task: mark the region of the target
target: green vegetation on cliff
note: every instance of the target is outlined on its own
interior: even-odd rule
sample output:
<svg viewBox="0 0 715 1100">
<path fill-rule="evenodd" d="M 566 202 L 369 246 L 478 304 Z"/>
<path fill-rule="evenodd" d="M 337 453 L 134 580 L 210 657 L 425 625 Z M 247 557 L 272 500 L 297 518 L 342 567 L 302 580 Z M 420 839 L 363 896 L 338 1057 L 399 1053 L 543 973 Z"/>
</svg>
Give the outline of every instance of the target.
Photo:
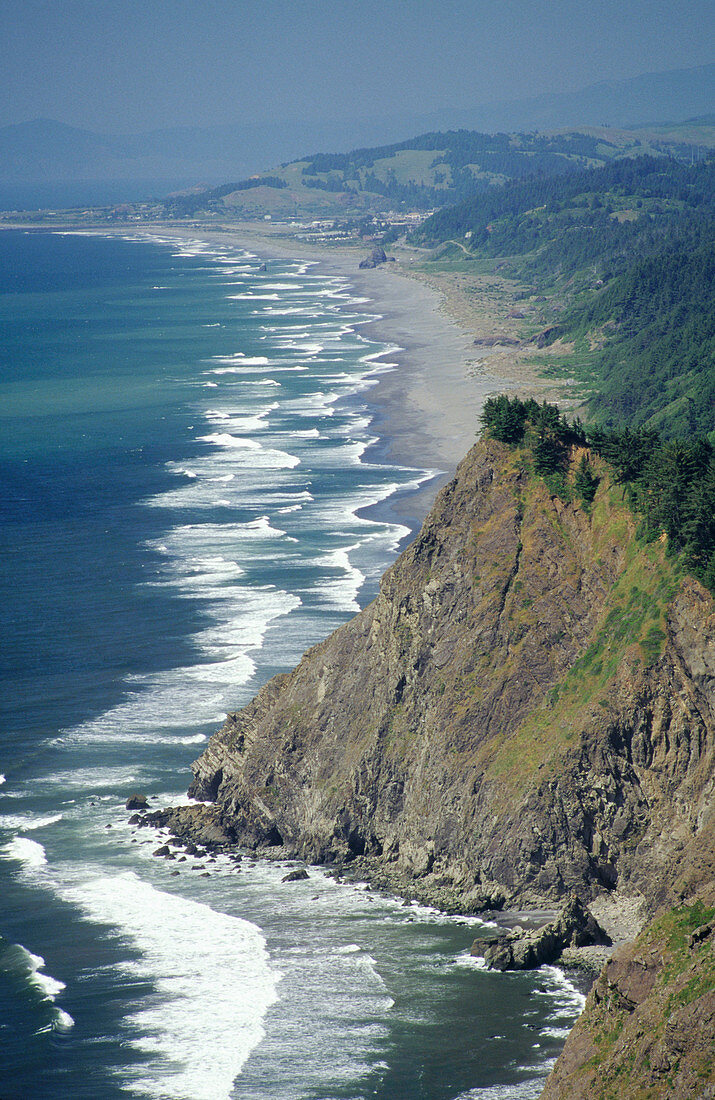
<svg viewBox="0 0 715 1100">
<path fill-rule="evenodd" d="M 636 941 L 607 964 L 589 996 L 585 1011 L 573 1030 L 543 1094 L 543 1100 L 620 1100 L 624 1095 L 635 1100 L 712 1096 L 715 1073 L 715 1050 L 712 1039 L 715 1022 L 715 953 L 713 943 L 715 909 L 705 905 L 701 899 L 665 910 L 640 934 Z"/>
<path fill-rule="evenodd" d="M 592 344 L 584 362 L 595 388 L 589 403 L 593 418 L 611 425 L 628 423 L 655 427 L 672 436 L 682 437 L 697 433 L 715 433 L 715 240 L 715 222 L 703 220 L 699 225 L 676 231 L 660 253 L 634 263 L 600 292 L 572 308 L 552 336 Z"/>
<path fill-rule="evenodd" d="M 485 402 L 482 423 L 490 436 L 511 445 L 524 445 L 531 455 L 535 473 L 551 478 L 550 486 L 562 495 L 574 491 L 586 509 L 591 508 L 599 478 L 594 471 L 591 454 L 600 456 L 608 464 L 613 482 L 621 486 L 631 508 L 640 518 L 638 533 L 646 543 L 665 537 L 669 556 L 679 556 L 685 566 L 715 593 L 715 446 L 706 439 L 664 440 L 654 430 L 586 431 L 580 423 L 570 424 L 555 405 L 511 399 L 503 395 Z M 571 460 L 573 448 L 590 448 L 591 453 L 581 452 L 576 465 Z"/>
<path fill-rule="evenodd" d="M 697 582 L 682 574 L 662 541 L 643 542 L 609 465 L 580 442 L 582 429 L 565 425 L 557 409 L 539 406 L 524 431 L 544 443 L 572 434 L 560 471 L 536 474 L 533 447 L 486 439 L 475 446 L 438 498 L 418 537 L 385 575 L 375 601 L 305 656 L 294 672 L 271 680 L 241 712 L 231 715 L 194 766 L 193 796 L 215 802 L 210 818 L 237 842 L 322 863 L 350 863 L 375 882 L 458 912 L 505 904 L 545 904 L 575 890 L 584 901 L 614 889 L 658 898 L 672 861 L 700 844 L 697 818 L 709 790 L 713 747 L 709 708 L 714 704 L 715 658 L 706 647 L 713 620 L 712 601 Z M 589 486 L 585 501 L 576 487 L 577 477 Z"/>
</svg>

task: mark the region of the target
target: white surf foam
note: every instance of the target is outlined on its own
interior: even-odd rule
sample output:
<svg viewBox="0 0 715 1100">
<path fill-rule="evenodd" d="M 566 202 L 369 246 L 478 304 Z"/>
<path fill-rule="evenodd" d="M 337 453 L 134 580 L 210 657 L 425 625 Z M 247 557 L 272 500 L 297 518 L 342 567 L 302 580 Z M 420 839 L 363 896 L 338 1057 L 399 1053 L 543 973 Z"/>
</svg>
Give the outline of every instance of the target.
<svg viewBox="0 0 715 1100">
<path fill-rule="evenodd" d="M 270 365 L 271 360 L 264 356 L 247 356 L 242 352 L 237 352 L 231 355 L 214 356 L 208 361 L 225 364 L 238 365 L 242 367 L 255 366 L 265 366 Z"/>
<path fill-rule="evenodd" d="M 357 596 L 366 578 L 361 570 L 351 563 L 349 554 L 359 548 L 357 543 L 347 547 L 339 548 L 324 553 L 315 563 L 331 571 L 340 571 L 340 576 L 326 579 L 314 588 L 313 593 L 319 603 L 341 610 L 359 610 Z"/>
<path fill-rule="evenodd" d="M 152 981 L 158 992 L 135 1004 L 127 1019 L 138 1033 L 131 1041 L 132 1045 L 152 1058 L 127 1085 L 136 1094 L 172 1100 L 183 1096 L 198 1100 L 221 1100 L 230 1096 L 234 1079 L 264 1034 L 262 1021 L 269 1006 L 276 1001 L 279 975 L 271 968 L 264 939 L 258 927 L 244 920 L 217 912 L 198 902 L 159 890 L 130 873 L 93 879 L 64 892 L 67 899 L 80 907 L 91 919 L 117 928 L 137 949 L 140 958 L 125 963 L 123 968 L 130 976 Z"/>
<path fill-rule="evenodd" d="M 272 373 L 298 373 L 305 372 L 309 369 L 305 365 L 299 364 L 288 364 L 282 365 L 274 361 L 263 366 L 246 364 L 225 366 L 214 368 L 207 373 L 218 376 L 227 375 L 245 375 L 265 373 L 268 369 Z"/>
<path fill-rule="evenodd" d="M 321 437 L 321 433 L 318 429 L 314 428 L 312 429 L 285 431 L 277 432 L 276 434 L 287 436 L 296 439 L 317 439 Z"/>
<path fill-rule="evenodd" d="M 21 831 L 32 831 L 50 826 L 62 820 L 63 815 L 61 813 L 43 817 L 34 817 L 28 814 L 14 815 L 4 815 L 0 816 L 0 827 L 10 829 Z"/>
<path fill-rule="evenodd" d="M 16 837 L 0 850 L 7 858 L 18 861 L 28 870 L 37 870 L 47 865 L 47 860 L 44 847 L 36 841 L 22 837 Z"/>
<path fill-rule="evenodd" d="M 485 959 L 483 957 L 473 956 L 466 954 L 462 954 L 455 959 L 455 965 L 469 969 L 484 970 L 488 969 Z"/>
<path fill-rule="evenodd" d="M 264 431 L 268 428 L 268 419 L 271 413 L 279 407 L 279 403 L 274 401 L 255 412 L 247 413 L 245 409 L 232 407 L 221 410 L 215 409 L 206 410 L 203 414 L 208 423 L 218 423 L 224 426 L 232 432 L 239 431 L 243 432 Z"/>
<path fill-rule="evenodd" d="M 175 730 L 193 723 L 215 721 L 216 715 L 236 705 L 236 692 L 255 675 L 255 655 L 261 650 L 267 629 L 277 619 L 301 607 L 301 596 L 245 576 L 263 561 L 275 562 L 277 541 L 285 539 L 286 531 L 272 524 L 269 515 L 259 515 L 245 522 L 179 524 L 146 545 L 163 559 L 154 578 L 144 583 L 172 588 L 178 596 L 198 602 L 208 625 L 191 636 L 197 655 L 194 664 L 127 678 L 125 699 L 105 713 L 72 730 L 62 732 L 59 741 L 64 744 L 91 741 L 112 744 L 132 742 L 150 748 L 152 744 L 177 744 Z M 280 501 L 310 500 L 310 493 L 300 491 L 277 496 Z M 162 506 L 172 503 L 171 492 L 147 503 Z M 199 478 L 177 493 L 201 491 Z M 254 471 L 260 463 L 251 450 Z M 225 450 L 232 455 L 243 453 L 232 448 Z"/>
<path fill-rule="evenodd" d="M 542 966 L 539 971 L 548 979 L 547 992 L 554 1005 L 556 1011 L 562 1010 L 569 1014 L 580 1013 L 585 1006 L 586 998 L 576 987 L 561 968 L 554 966 Z"/>
<path fill-rule="evenodd" d="M 292 306 L 272 307 L 268 306 L 252 311 L 253 314 L 259 316 L 289 316 L 293 315 L 302 316 L 310 318 L 317 318 L 322 314 L 309 306 Z"/>
<path fill-rule="evenodd" d="M 503 1085 L 497 1085 L 471 1089 L 458 1095 L 454 1100 L 538 1100 L 544 1088 L 545 1075 Z"/>
<path fill-rule="evenodd" d="M 281 297 L 276 293 L 272 293 L 264 294 L 248 291 L 243 293 L 227 295 L 227 299 L 232 300 L 266 300 L 277 301 Z"/>
<path fill-rule="evenodd" d="M 253 449 L 254 450 L 261 450 L 261 444 L 253 440 L 234 436 L 229 433 L 212 433 L 207 435 L 197 436 L 198 441 L 213 443 L 218 446 Z"/>
<path fill-rule="evenodd" d="M 291 291 L 295 289 L 295 282 L 288 282 L 276 283 L 262 282 L 261 285 L 263 290 Z"/>
<path fill-rule="evenodd" d="M 39 1030 L 67 1031 L 74 1026 L 74 1020 L 71 1015 L 55 1004 L 56 999 L 66 988 L 65 983 L 44 972 L 45 964 L 44 958 L 31 952 L 21 944 L 11 946 L 10 950 L 15 957 L 13 961 L 19 970 L 24 972 L 29 985 L 40 995 L 40 999 L 52 1005 L 52 1020 L 48 1029 L 44 1028 Z"/>
<path fill-rule="evenodd" d="M 130 769 L 125 766 L 96 767 L 86 764 L 71 770 L 58 770 L 31 782 L 33 792 L 56 792 L 58 788 L 61 794 L 81 791 L 89 798 L 96 797 L 99 790 L 115 791 L 147 782 L 147 774 L 143 768 L 136 766 Z M 64 800 L 64 804 L 74 804 L 76 799 Z M 56 741 L 63 742 L 68 739 L 61 735 Z"/>
</svg>

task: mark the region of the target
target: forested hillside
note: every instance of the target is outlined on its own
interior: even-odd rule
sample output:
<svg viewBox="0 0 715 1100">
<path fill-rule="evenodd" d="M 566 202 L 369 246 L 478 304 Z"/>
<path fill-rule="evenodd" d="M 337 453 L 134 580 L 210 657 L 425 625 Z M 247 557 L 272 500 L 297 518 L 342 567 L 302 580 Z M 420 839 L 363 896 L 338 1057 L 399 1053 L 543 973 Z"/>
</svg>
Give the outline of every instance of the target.
<svg viewBox="0 0 715 1100">
<path fill-rule="evenodd" d="M 171 197 L 166 206 L 172 216 L 186 216 L 201 210 L 312 212 L 346 212 L 405 207 L 426 211 L 490 192 L 510 180 L 521 180 L 534 175 L 547 179 L 578 167 L 600 166 L 618 157 L 646 154 L 685 156 L 688 148 L 678 138 L 607 130 L 590 132 L 486 134 L 467 130 L 428 133 L 394 144 L 334 154 L 320 152 L 280 166 L 267 175 L 190 194 Z"/>
<path fill-rule="evenodd" d="M 549 368 L 577 380 L 588 393 L 587 416 L 607 428 L 644 426 L 676 438 L 715 433 L 715 156 L 702 146 L 686 145 L 675 130 L 668 143 L 663 136 L 603 130 L 554 134 L 483 134 L 465 130 L 425 134 L 401 143 L 337 154 L 319 153 L 281 166 L 269 174 L 195 194 L 174 196 L 165 208 L 173 216 L 189 216 L 201 211 L 235 216 L 334 217 L 343 234 L 375 233 L 380 211 L 437 210 L 411 235 L 410 242 L 431 251 L 443 263 L 487 265 L 519 283 L 521 293 L 543 302 L 541 331 L 523 334 L 556 347 L 549 357 Z M 683 134 L 709 134 L 707 118 L 681 128 Z M 383 244 L 394 241 L 402 230 L 390 221 Z"/>
<path fill-rule="evenodd" d="M 561 312 L 542 339 L 545 344 L 560 341 L 572 351 L 564 357 L 564 370 L 590 386 L 590 415 L 607 426 L 645 425 L 677 437 L 715 431 L 715 159 L 688 166 L 666 158 L 645 157 L 618 161 L 596 169 L 571 171 L 558 177 L 511 181 L 502 188 L 439 211 L 416 232 L 413 239 L 424 246 L 446 245 L 446 254 L 498 260 L 502 272 L 559 301 Z"/>
<path fill-rule="evenodd" d="M 535 173 L 549 177 L 566 171 L 574 164 L 601 162 L 620 153 L 617 144 L 590 135 L 575 133 L 550 135 L 540 134 L 486 134 L 464 130 L 425 134 L 401 143 L 380 148 L 358 150 L 345 154 L 320 154 L 309 159 L 302 169 L 306 184 L 317 187 L 330 188 L 336 185 L 381 194 L 397 202 L 405 201 L 424 208 L 461 199 L 489 189 L 490 185 L 510 179 L 522 179 Z M 405 165 L 411 154 L 425 154 L 421 172 L 414 171 L 419 159 L 414 155 L 415 168 Z"/>
</svg>

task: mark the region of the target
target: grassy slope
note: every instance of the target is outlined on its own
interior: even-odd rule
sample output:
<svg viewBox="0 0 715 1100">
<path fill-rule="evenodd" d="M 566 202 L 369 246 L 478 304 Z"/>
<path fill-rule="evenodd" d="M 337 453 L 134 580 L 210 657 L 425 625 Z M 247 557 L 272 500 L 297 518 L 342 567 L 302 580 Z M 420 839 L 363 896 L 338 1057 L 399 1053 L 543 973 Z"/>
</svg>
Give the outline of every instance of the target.
<svg viewBox="0 0 715 1100">
<path fill-rule="evenodd" d="M 608 595 L 606 605 L 592 636 L 593 640 L 582 657 L 573 664 L 564 677 L 487 764 L 486 771 L 513 786 L 528 784 L 535 777 L 558 771 L 558 759 L 575 747 L 594 705 L 607 708 L 617 676 L 625 668 L 633 671 L 653 665 L 662 654 L 667 609 L 683 576 L 677 560 L 666 556 L 664 541 L 645 544 L 635 538 L 635 519 L 623 500 L 621 489 L 613 486 L 611 473 L 607 465 L 591 454 L 592 465 L 601 480 L 589 517 L 595 554 L 610 555 L 613 545 L 625 547 L 624 565 Z M 532 477 L 523 499 L 524 507 L 533 507 L 550 492 L 541 478 Z M 517 615 L 527 627 L 538 613 L 538 607 L 530 607 L 528 597 L 521 600 Z M 515 466 L 529 463 L 529 453 L 517 448 L 512 459 Z M 575 462 L 571 463 L 564 495 L 572 499 Z M 570 536 L 563 525 L 557 533 L 566 543 Z M 522 537 L 526 545 L 530 532 L 526 528 Z"/>
<path fill-rule="evenodd" d="M 210 207 L 252 217 L 261 214 L 339 216 L 348 212 L 378 211 L 404 203 L 432 207 L 456 200 L 455 188 L 469 187 L 469 176 L 476 187 L 502 184 L 506 179 L 536 170 L 552 174 L 571 166 L 599 166 L 617 157 L 678 151 L 683 155 L 683 141 L 694 140 L 677 129 L 661 134 L 586 128 L 581 132 L 561 132 L 552 134 L 472 135 L 463 131 L 423 136 L 394 145 L 333 156 L 307 157 L 270 170 L 269 175 L 285 181 L 287 188 L 253 188 L 214 196 L 212 190 L 187 201 L 193 212 Z M 393 181 L 409 191 L 389 197 L 371 188 L 371 178 L 386 185 Z M 337 191 L 306 186 L 306 178 L 337 186 Z M 470 150 L 469 138 L 475 147 Z"/>
</svg>

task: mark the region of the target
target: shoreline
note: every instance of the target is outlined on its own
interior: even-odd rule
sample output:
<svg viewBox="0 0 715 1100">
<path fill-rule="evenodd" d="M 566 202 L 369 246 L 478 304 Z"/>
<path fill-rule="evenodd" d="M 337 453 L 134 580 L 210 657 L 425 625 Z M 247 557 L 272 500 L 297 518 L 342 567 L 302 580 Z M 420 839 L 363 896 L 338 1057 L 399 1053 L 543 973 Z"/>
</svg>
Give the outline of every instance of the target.
<svg viewBox="0 0 715 1100">
<path fill-rule="evenodd" d="M 196 847 L 211 853 L 283 864 L 300 869 L 317 868 L 340 884 L 361 883 L 390 897 L 402 899 L 403 905 L 415 903 L 452 918 L 466 920 L 476 918 L 494 925 L 502 934 L 517 931 L 528 933 L 542 928 L 557 918 L 563 907 L 543 898 L 523 898 L 511 904 L 484 896 L 482 904 L 468 903 L 458 887 L 431 884 L 402 870 L 397 870 L 381 856 L 357 856 L 348 861 L 324 862 L 307 859 L 290 845 L 259 845 L 254 849 L 231 837 L 226 831 L 213 803 L 194 802 L 153 810 L 147 807 L 127 820 L 136 827 L 168 831 L 177 847 Z M 567 947 L 549 964 L 569 973 L 571 981 L 585 982 L 584 994 L 613 955 L 636 938 L 648 920 L 644 899 L 635 895 L 616 894 L 612 897 L 603 895 L 590 900 L 586 906 L 610 938 L 610 944 Z M 536 965 L 504 971 L 511 974 L 540 969 Z M 157 858 L 164 858 L 167 852 L 154 852 Z"/>
<path fill-rule="evenodd" d="M 356 399 L 367 406 L 378 440 L 365 451 L 366 459 L 423 469 L 441 470 L 416 489 L 398 491 L 385 500 L 360 512 L 409 526 L 411 532 L 402 539 L 399 549 L 416 534 L 439 488 L 452 476 L 456 467 L 476 439 L 483 402 L 490 395 L 505 390 L 522 393 L 534 380 L 527 370 L 519 370 L 520 349 L 511 348 L 502 316 L 484 319 L 484 303 L 469 327 L 451 313 L 448 293 L 416 274 L 394 264 L 366 270 L 357 267 L 364 250 L 352 249 L 337 256 L 329 250 L 277 241 L 266 235 L 245 236 L 238 230 L 207 230 L 163 225 L 155 230 L 137 232 L 128 227 L 111 231 L 117 236 L 170 237 L 244 248 L 269 265 L 272 260 L 302 260 L 316 265 L 318 271 L 345 279 L 354 297 L 368 300 L 358 308 L 373 316 L 355 326 L 365 337 L 398 349 L 382 353 L 376 363 L 397 361 L 397 367 L 376 375 L 376 384 Z M 567 949 L 555 965 L 594 976 L 616 949 L 634 938 L 643 920 L 631 898 L 608 903 L 600 899 L 591 905 L 613 939 L 612 946 Z M 413 898 L 446 913 L 459 911 L 448 897 L 422 895 L 416 885 L 403 883 L 371 868 L 360 868 L 358 860 L 347 874 L 398 897 Z M 534 914 L 507 906 L 495 921 L 507 927 Z M 496 332 L 505 335 L 505 343 L 486 346 L 486 339 Z M 534 386 L 542 395 L 555 384 L 544 378 Z M 556 915 L 556 910 L 544 910 L 539 920 Z M 173 823 L 169 826 L 174 836 L 182 836 Z M 283 853 L 275 858 L 295 858 L 293 853 Z M 338 879 L 347 869 L 335 868 Z M 259 852 L 260 858 L 271 858 L 268 852 Z"/>
<path fill-rule="evenodd" d="M 459 290 L 436 277 L 412 269 L 404 259 L 372 269 L 358 268 L 369 246 L 347 246 L 338 253 L 333 247 L 308 244 L 253 223 L 204 227 L 162 223 L 153 226 L 130 224 L 122 226 L 62 225 L 43 227 L 21 225 L 3 226 L 40 231 L 150 238 L 172 237 L 243 248 L 270 264 L 270 260 L 303 260 L 318 265 L 324 273 L 347 280 L 356 297 L 368 299 L 362 307 L 371 317 L 355 326 L 368 339 L 397 347 L 393 354 L 388 350 L 382 358 L 397 365 L 377 376 L 375 385 L 359 396 L 369 412 L 376 440 L 365 452 L 366 461 L 403 466 L 431 472 L 417 488 L 392 494 L 389 498 L 364 510 L 375 518 L 409 527 L 409 535 L 400 540 L 399 550 L 416 535 L 439 489 L 451 479 L 458 464 L 478 438 L 481 411 L 487 397 L 505 390 L 515 393 L 554 390 L 553 382 L 539 377 L 533 366 L 524 366 L 514 348 L 499 344 L 487 348 L 482 341 L 505 329 L 503 319 L 490 314 L 490 301 L 460 300 Z M 513 322 L 506 337 L 513 339 Z M 506 286 L 500 288 L 503 296 L 509 296 Z"/>
<path fill-rule="evenodd" d="M 364 280 L 379 291 L 394 284 L 394 312 L 385 311 L 378 319 L 359 325 L 360 332 L 388 343 L 396 342 L 391 325 L 410 325 L 411 310 L 419 311 L 419 302 L 426 302 L 424 324 L 413 349 L 408 343 L 414 332 L 406 331 L 404 351 L 399 353 L 400 369 L 376 376 L 377 385 L 356 397 L 367 405 L 380 441 L 367 451 L 368 460 L 382 451 L 390 461 L 401 461 L 395 457 L 397 447 L 404 446 L 406 453 L 419 454 L 419 465 L 424 464 L 424 453 L 446 453 L 440 449 L 457 445 L 442 441 L 434 432 L 444 423 L 451 432 L 455 425 L 449 419 L 449 409 L 455 404 L 461 412 L 458 394 L 445 409 L 436 399 L 433 409 L 429 407 L 436 378 L 450 392 L 458 387 L 447 373 L 439 374 L 440 345 L 432 346 L 426 341 L 435 328 L 434 318 L 428 314 L 428 308 L 444 319 L 444 302 L 438 291 L 404 293 L 400 284 L 409 283 L 424 289 L 423 285 L 403 272 L 379 269 L 364 274 Z M 395 494 L 381 505 L 374 505 L 369 514 L 376 515 L 381 510 L 396 516 L 401 506 L 407 513 L 419 511 L 422 500 L 425 512 L 438 485 L 432 480 L 417 490 Z M 468 382 L 470 334 L 461 331 L 454 322 L 445 322 L 455 330 L 455 356 L 453 371 L 457 377 L 463 347 L 465 358 L 462 364 Z M 340 271 L 358 296 L 362 293 L 358 280 L 363 274 L 350 271 Z M 380 309 L 383 300 L 375 294 L 366 308 Z M 200 240 L 207 239 L 205 234 L 191 233 L 190 237 Z M 506 382 L 493 375 L 495 384 L 502 387 Z M 328 267 L 331 257 L 315 261 Z M 393 425 L 399 426 L 400 432 L 393 431 Z M 463 456 L 461 448 L 455 461 Z M 225 233 L 219 240 L 227 241 Z M 407 367 L 403 368 L 403 354 Z"/>
<path fill-rule="evenodd" d="M 410 533 L 400 540 L 399 550 L 416 535 L 439 489 L 451 479 L 458 464 L 476 440 L 483 401 L 501 386 L 498 377 L 481 380 L 469 375 L 471 338 L 443 308 L 443 295 L 392 264 L 373 269 L 358 268 L 366 249 L 352 247 L 340 253 L 283 237 L 278 238 L 250 227 L 194 228 L 166 224 L 154 230 L 138 232 L 143 236 L 173 236 L 244 248 L 268 263 L 272 260 L 302 260 L 315 264 L 318 271 L 347 280 L 354 297 L 368 299 L 360 307 L 369 317 L 354 327 L 365 338 L 397 348 L 380 356 L 376 363 L 394 362 L 397 366 L 376 374 L 376 384 L 357 398 L 367 407 L 375 440 L 365 451 L 364 461 L 396 465 L 432 472 L 418 488 L 395 493 L 385 500 L 363 509 L 360 513 L 408 527 Z M 127 228 L 113 230 L 118 236 L 137 231 Z"/>
</svg>

